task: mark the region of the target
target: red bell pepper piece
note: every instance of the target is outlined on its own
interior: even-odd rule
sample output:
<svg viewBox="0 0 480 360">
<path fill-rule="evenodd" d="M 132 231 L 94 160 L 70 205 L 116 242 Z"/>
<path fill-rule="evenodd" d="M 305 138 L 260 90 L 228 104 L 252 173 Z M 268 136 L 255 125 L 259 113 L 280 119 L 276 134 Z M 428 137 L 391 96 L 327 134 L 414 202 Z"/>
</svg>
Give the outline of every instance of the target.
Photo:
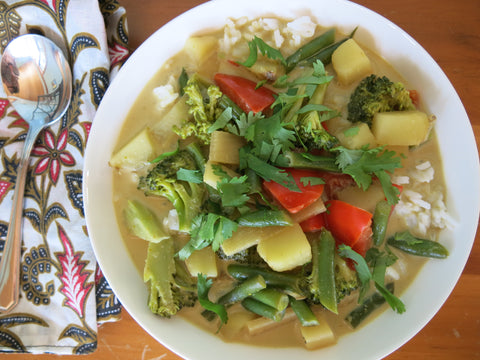
<svg viewBox="0 0 480 360">
<path fill-rule="evenodd" d="M 319 178 L 321 177 L 319 172 L 312 170 L 288 168 L 284 170 L 291 175 L 299 188 L 300 192 L 290 190 L 280 184 L 273 181 L 264 181 L 263 184 L 264 188 L 287 210 L 291 213 L 296 213 L 314 202 L 320 198 L 323 192 L 324 186 L 323 184 L 312 185 L 308 183 L 305 187 L 301 180 L 302 178 L 313 177 Z"/>
<path fill-rule="evenodd" d="M 221 91 L 240 107 L 244 111 L 247 113 L 251 111 L 255 113 L 263 111 L 275 102 L 274 92 L 263 86 L 256 88 L 257 85 L 254 81 L 238 76 L 218 73 L 214 76 L 214 80 L 219 87 Z"/>
<path fill-rule="evenodd" d="M 371 225 L 373 216 L 370 212 L 340 200 L 329 200 L 325 203 L 327 210 L 324 214 L 325 217 L 326 227 L 332 234 L 336 240 L 337 245 L 342 244 L 349 246 L 364 257 L 371 245 L 372 231 Z"/>
<path fill-rule="evenodd" d="M 321 229 L 326 227 L 325 215 L 324 213 L 320 213 L 320 214 L 315 215 L 301 222 L 300 225 L 303 231 L 306 232 L 313 232 L 321 230 Z"/>
</svg>

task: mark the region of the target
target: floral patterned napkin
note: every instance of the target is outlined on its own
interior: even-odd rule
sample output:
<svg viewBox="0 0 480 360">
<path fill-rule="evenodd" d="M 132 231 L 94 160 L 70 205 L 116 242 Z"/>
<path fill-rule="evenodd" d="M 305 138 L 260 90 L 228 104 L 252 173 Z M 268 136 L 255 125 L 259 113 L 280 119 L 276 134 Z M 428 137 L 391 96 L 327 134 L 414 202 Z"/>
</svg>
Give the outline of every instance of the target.
<svg viewBox="0 0 480 360">
<path fill-rule="evenodd" d="M 121 307 L 97 265 L 87 232 L 84 216 L 82 197 L 82 171 L 86 144 L 93 117 L 107 87 L 115 73 L 128 56 L 127 44 L 126 13 L 115 0 L 0 0 L 0 54 L 12 38 L 29 32 L 42 33 L 62 48 L 69 59 L 73 74 L 73 93 L 69 109 L 60 122 L 42 132 L 32 153 L 25 193 L 22 263 L 20 285 L 20 302 L 11 312 L 0 314 L 0 352 L 18 352 L 72 354 L 92 353 L 97 347 L 97 326 L 99 322 L 117 320 L 120 314 Z M 0 251 L 3 251 L 11 208 L 19 156 L 28 127 L 7 100 L 4 91 L 0 89 Z"/>
</svg>

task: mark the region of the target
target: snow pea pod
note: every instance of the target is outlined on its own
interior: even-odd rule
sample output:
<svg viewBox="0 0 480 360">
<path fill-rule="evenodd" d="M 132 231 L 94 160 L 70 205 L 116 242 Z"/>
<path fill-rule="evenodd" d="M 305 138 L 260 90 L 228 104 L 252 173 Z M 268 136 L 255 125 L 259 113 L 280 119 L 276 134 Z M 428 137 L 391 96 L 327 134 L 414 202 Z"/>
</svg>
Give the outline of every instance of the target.
<svg viewBox="0 0 480 360">
<path fill-rule="evenodd" d="M 334 263 L 335 251 L 335 240 L 330 232 L 325 230 L 322 230 L 318 239 L 312 243 L 312 252 L 313 256 L 312 260 L 314 271 L 318 271 L 318 275 L 313 277 L 318 279 L 318 286 L 321 304 L 326 308 L 336 314 L 338 313 L 337 304 L 335 285 L 335 267 Z"/>
<path fill-rule="evenodd" d="M 387 240 L 387 244 L 391 246 L 401 250 L 409 254 L 418 256 L 442 259 L 446 258 L 449 254 L 447 249 L 442 245 L 438 242 L 426 239 L 417 238 L 407 231 L 398 233 L 391 237 Z"/>
<path fill-rule="evenodd" d="M 308 57 L 304 58 L 300 63 L 307 63 L 311 64 L 317 62 L 319 59 L 325 66 L 331 62 L 332 55 L 335 50 L 346 41 L 354 36 L 355 31 L 356 33 L 356 27 L 350 35 L 324 48 Z"/>
<path fill-rule="evenodd" d="M 335 34 L 335 28 L 333 28 L 328 30 L 319 36 L 315 38 L 301 47 L 286 59 L 287 72 L 292 70 L 298 63 L 307 58 L 313 55 L 326 47 L 330 45 L 334 42 Z"/>
<path fill-rule="evenodd" d="M 373 242 L 375 246 L 380 246 L 384 241 L 389 217 L 391 211 L 391 207 L 386 200 L 382 200 L 377 203 L 374 213 L 372 221 L 373 238 Z"/>
</svg>

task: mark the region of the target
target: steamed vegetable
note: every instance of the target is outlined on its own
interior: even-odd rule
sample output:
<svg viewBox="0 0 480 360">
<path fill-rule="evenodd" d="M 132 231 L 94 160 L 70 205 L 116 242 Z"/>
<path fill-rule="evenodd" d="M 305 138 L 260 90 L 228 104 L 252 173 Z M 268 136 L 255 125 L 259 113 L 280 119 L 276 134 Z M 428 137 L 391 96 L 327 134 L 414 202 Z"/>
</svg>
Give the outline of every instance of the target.
<svg viewBox="0 0 480 360">
<path fill-rule="evenodd" d="M 282 185 L 272 181 L 264 181 L 263 186 L 273 197 L 275 200 L 291 213 L 296 213 L 305 208 L 321 197 L 323 191 L 324 185 L 319 173 L 313 170 L 293 169 L 285 169 L 285 171 L 291 175 L 300 191 L 293 191 L 288 189 Z"/>
<path fill-rule="evenodd" d="M 274 92 L 262 86 L 258 88 L 256 83 L 248 79 L 233 75 L 221 74 L 217 73 L 214 77 L 215 82 L 219 85 L 220 90 L 236 103 L 243 111 L 247 113 L 251 111 L 254 113 L 265 111 L 275 101 Z"/>
<path fill-rule="evenodd" d="M 188 181 L 178 180 L 177 176 L 179 171 L 183 170 L 195 174 L 199 169 L 192 152 L 199 152 L 193 145 L 186 149 L 180 150 L 166 157 L 155 164 L 148 174 L 140 179 L 138 187 L 147 196 L 158 196 L 167 198 L 172 204 L 176 211 L 178 216 L 180 231 L 189 231 L 193 220 L 199 213 L 206 196 L 206 190 L 204 184 Z"/>
<path fill-rule="evenodd" d="M 238 333 L 244 325 L 253 332 L 266 331 L 277 324 L 294 320 L 309 349 L 336 342 L 335 332 L 322 317 L 323 311 L 338 314 L 343 301 L 356 301 L 360 306 L 346 319 L 355 327 L 381 302 L 387 302 L 394 311 L 402 313 L 406 308 L 386 282 L 389 267 L 397 261 L 395 248 L 408 254 L 444 258 L 449 252 L 438 243 L 401 232 L 385 240 L 390 213 L 399 200 L 399 187 L 392 183 L 391 177 L 402 165 L 402 155 L 388 145 L 400 145 L 387 138 L 408 124 L 415 123 L 404 145 L 417 145 L 427 137 L 431 125 L 428 117 L 415 108 L 412 92 L 384 77 L 372 75 L 366 77 L 347 95 L 339 99 L 329 93 L 329 89 L 358 81 L 372 70 L 368 54 L 352 38 L 354 33 L 335 42 L 335 29 L 330 29 L 287 56 L 256 35 L 247 43 L 249 55 L 245 62 L 221 58 L 221 67 L 214 71 L 184 67 L 179 80 L 179 99 L 165 115 L 177 118 L 167 124 L 179 137 L 177 149 L 154 157 L 161 128 L 156 126 L 154 133 L 146 132 L 145 145 L 135 140 L 133 158 L 140 158 L 138 189 L 146 195 L 166 198 L 173 208 L 168 215 L 179 223 L 165 231 L 154 213 L 132 202 L 126 210 L 128 223 L 134 234 L 150 241 L 145 270 L 145 281 L 150 283 L 149 305 L 153 312 L 168 317 L 197 302 L 204 308 L 205 318 L 228 327 L 230 316 L 237 319 L 225 333 Z M 207 62 L 218 48 L 213 37 L 196 37 L 189 40 L 189 54 L 194 63 Z M 364 201 L 348 199 L 349 187 L 358 194 L 375 194 L 375 201 L 382 199 L 373 213 L 362 208 Z M 341 102 L 350 95 L 348 105 Z M 172 112 L 179 103 L 182 110 Z"/>
<path fill-rule="evenodd" d="M 372 229 L 371 231 L 372 214 L 362 209 L 340 200 L 329 200 L 326 202 L 327 210 L 325 217 L 326 227 L 330 230 L 337 243 L 347 245 L 351 247 L 357 252 L 364 256 L 371 245 Z"/>
<path fill-rule="evenodd" d="M 144 281 L 150 283 L 150 292 L 148 304 L 152 312 L 163 317 L 171 317 L 184 307 L 193 307 L 197 299 L 197 293 L 195 283 L 181 263 L 174 256 L 174 243 L 172 238 L 168 238 L 158 243 L 149 243 L 148 251 L 144 273 Z"/>
<path fill-rule="evenodd" d="M 348 119 L 352 122 L 364 122 L 371 126 L 375 114 L 382 112 L 410 110 L 416 110 L 412 102 L 409 91 L 405 89 L 404 85 L 398 82 L 393 82 L 385 76 L 380 77 L 372 74 L 362 80 L 352 93 L 348 106 Z"/>
</svg>

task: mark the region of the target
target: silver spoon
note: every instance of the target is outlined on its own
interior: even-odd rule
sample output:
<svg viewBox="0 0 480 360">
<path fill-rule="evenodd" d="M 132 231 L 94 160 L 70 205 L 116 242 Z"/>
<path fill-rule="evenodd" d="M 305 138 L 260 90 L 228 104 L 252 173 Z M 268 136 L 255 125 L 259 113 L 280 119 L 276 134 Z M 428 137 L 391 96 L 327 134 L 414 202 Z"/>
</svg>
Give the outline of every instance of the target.
<svg viewBox="0 0 480 360">
<path fill-rule="evenodd" d="M 69 105 L 72 91 L 72 83 L 70 67 L 61 50 L 50 40 L 40 35 L 28 34 L 17 37 L 8 44 L 4 51 L 0 65 L 2 81 L 8 99 L 18 113 L 29 125 L 17 171 L 17 178 L 13 198 L 12 210 L 3 254 L 0 264 L 0 311 L 9 311 L 18 303 L 19 295 L 20 262 L 21 256 L 23 202 L 26 177 L 31 150 L 41 130 L 57 121 L 63 116 Z"/>
</svg>

